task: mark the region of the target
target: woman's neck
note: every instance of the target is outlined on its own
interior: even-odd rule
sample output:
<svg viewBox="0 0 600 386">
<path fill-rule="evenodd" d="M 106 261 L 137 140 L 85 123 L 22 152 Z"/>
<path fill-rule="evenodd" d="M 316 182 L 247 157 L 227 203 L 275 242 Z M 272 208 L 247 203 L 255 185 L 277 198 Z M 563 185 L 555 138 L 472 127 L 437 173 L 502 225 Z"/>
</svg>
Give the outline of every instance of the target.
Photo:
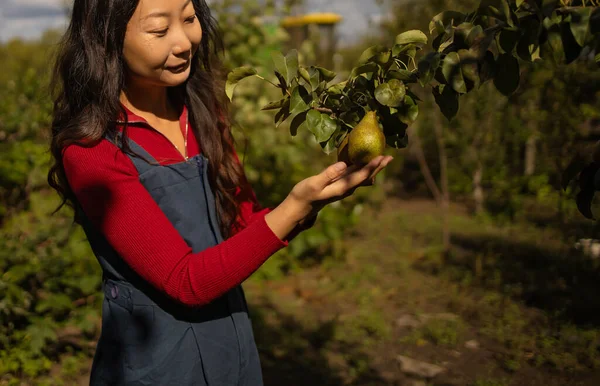
<svg viewBox="0 0 600 386">
<path fill-rule="evenodd" d="M 177 119 L 178 113 L 169 99 L 166 87 L 161 87 L 155 86 L 145 87 L 138 85 L 130 86 L 120 92 L 120 102 L 134 113 L 141 116 L 148 115 L 162 120 Z"/>
</svg>

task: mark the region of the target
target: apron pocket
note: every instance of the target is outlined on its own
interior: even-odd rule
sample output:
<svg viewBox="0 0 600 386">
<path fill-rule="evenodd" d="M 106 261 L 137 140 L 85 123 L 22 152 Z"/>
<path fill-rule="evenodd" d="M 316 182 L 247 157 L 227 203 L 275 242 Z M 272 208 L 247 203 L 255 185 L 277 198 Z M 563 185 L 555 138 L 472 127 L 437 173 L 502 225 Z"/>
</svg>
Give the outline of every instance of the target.
<svg viewBox="0 0 600 386">
<path fill-rule="evenodd" d="M 198 349 L 202 358 L 204 369 L 209 385 L 222 385 L 237 384 L 240 373 L 240 347 L 236 330 L 231 317 L 226 317 L 192 325 L 197 339 Z"/>
<path fill-rule="evenodd" d="M 131 315 L 131 320 L 127 329 L 123 344 L 126 367 L 126 378 L 130 381 L 138 381 L 145 385 L 194 385 L 205 386 L 205 380 L 202 361 L 197 350 L 193 332 L 189 323 L 177 320 L 156 306 L 144 305 L 134 305 Z"/>
</svg>

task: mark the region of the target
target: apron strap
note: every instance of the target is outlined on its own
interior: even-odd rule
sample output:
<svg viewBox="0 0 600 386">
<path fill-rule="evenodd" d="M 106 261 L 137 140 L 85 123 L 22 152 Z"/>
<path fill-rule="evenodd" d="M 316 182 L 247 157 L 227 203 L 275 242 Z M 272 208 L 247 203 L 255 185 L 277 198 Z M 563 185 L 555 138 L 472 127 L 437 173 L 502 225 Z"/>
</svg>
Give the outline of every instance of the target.
<svg viewBox="0 0 600 386">
<path fill-rule="evenodd" d="M 153 156 L 148 153 L 143 147 L 134 141 L 129 137 L 126 138 L 127 142 L 134 155 L 127 154 L 134 164 L 140 175 L 151 169 L 154 166 L 158 166 L 160 165 Z M 123 135 L 121 132 L 118 132 L 115 140 L 106 136 L 106 139 L 113 143 L 118 147 L 121 148 L 121 139 Z"/>
</svg>

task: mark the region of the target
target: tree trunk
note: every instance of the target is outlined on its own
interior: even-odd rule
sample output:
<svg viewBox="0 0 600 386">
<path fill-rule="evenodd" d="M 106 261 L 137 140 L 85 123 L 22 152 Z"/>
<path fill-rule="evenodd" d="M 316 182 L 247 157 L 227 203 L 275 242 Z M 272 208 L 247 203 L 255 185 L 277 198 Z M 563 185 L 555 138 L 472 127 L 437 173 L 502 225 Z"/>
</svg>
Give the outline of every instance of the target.
<svg viewBox="0 0 600 386">
<path fill-rule="evenodd" d="M 527 177 L 531 176 L 535 173 L 536 161 L 536 154 L 537 136 L 534 134 L 528 137 L 526 144 L 525 155 L 525 168 L 524 173 Z"/>
<path fill-rule="evenodd" d="M 429 189 L 438 205 L 441 205 L 442 199 L 442 195 L 433 177 L 429 168 L 425 157 L 420 139 L 415 125 L 411 130 L 409 137 L 411 139 L 411 143 L 414 147 L 415 154 L 417 158 L 419 165 L 420 170 L 422 174 Z"/>
<path fill-rule="evenodd" d="M 473 197 L 475 205 L 475 213 L 479 215 L 484 212 L 484 191 L 482 186 L 483 168 L 482 162 L 478 161 L 477 167 L 473 175 Z"/>
<path fill-rule="evenodd" d="M 565 225 L 565 215 L 564 210 L 565 212 L 564 203 L 565 197 L 564 193 L 565 193 L 563 189 L 558 189 L 559 194 L 558 203 L 558 211 L 557 216 L 558 218 L 558 222 L 561 227 Z M 562 160 L 568 158 L 566 153 L 565 148 L 562 148 L 560 152 L 559 156 L 556 161 L 556 169 L 559 175 L 563 175 L 565 168 L 563 164 Z"/>
<path fill-rule="evenodd" d="M 451 241 L 449 225 L 449 205 L 450 201 L 449 194 L 447 170 L 448 170 L 447 163 L 447 156 L 445 146 L 444 132 L 443 123 L 440 115 L 436 113 L 434 120 L 434 127 L 436 135 L 436 141 L 438 146 L 438 150 L 440 169 L 440 181 L 442 201 L 442 231 L 444 252 L 447 254 L 450 249 Z"/>
</svg>

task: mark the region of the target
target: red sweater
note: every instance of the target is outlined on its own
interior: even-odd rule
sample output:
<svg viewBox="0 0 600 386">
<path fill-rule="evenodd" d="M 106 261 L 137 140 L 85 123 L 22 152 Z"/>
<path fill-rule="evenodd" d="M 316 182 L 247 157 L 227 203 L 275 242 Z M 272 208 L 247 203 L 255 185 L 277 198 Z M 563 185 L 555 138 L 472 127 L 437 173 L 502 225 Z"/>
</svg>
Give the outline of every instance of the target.
<svg viewBox="0 0 600 386">
<path fill-rule="evenodd" d="M 271 255 L 287 245 L 288 241 L 280 240 L 268 226 L 263 216 L 271 209 L 256 211 L 256 198 L 248 185 L 251 197 L 241 204 L 241 223 L 245 222 L 245 227 L 220 244 L 198 253 L 194 253 L 140 182 L 137 170 L 129 157 L 110 141 L 103 140 L 93 147 L 69 146 L 63 152 L 64 167 L 69 184 L 87 217 L 128 264 L 147 281 L 179 302 L 192 306 L 196 306 L 208 303 L 240 284 L 262 265 Z M 183 157 L 167 138 L 154 129 L 142 118 L 128 111 L 128 136 L 146 150 L 163 165 L 184 161 Z M 187 147 L 189 157 L 199 154 L 200 150 L 193 131 L 189 129 Z M 184 130 L 187 113 L 185 107 L 180 118 L 180 127 Z"/>
</svg>

